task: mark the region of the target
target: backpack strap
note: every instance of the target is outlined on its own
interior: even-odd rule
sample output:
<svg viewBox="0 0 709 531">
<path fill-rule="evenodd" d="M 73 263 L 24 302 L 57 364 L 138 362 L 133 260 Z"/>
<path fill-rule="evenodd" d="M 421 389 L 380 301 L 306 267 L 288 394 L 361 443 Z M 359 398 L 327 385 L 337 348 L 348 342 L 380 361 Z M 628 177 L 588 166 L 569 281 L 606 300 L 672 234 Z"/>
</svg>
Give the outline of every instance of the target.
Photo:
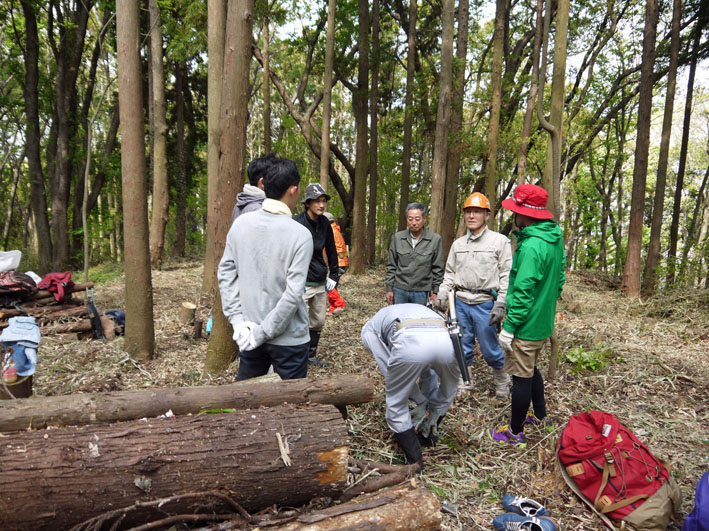
<svg viewBox="0 0 709 531">
<path fill-rule="evenodd" d="M 615 531 L 617 528 L 609 517 L 596 509 L 592 501 L 584 495 L 569 475 L 564 464 L 561 461 L 557 452 L 557 464 L 565 482 L 578 497 L 598 516 L 608 529 Z"/>
<path fill-rule="evenodd" d="M 616 477 L 615 465 L 615 461 L 611 452 L 605 452 L 604 457 L 605 457 L 601 483 L 594 502 L 594 508 L 599 512 L 604 514 L 613 511 L 631 504 L 641 499 L 646 499 L 650 496 L 647 494 L 639 494 L 614 503 L 606 503 L 607 497 L 601 496 L 608 482 L 608 477 Z"/>
</svg>

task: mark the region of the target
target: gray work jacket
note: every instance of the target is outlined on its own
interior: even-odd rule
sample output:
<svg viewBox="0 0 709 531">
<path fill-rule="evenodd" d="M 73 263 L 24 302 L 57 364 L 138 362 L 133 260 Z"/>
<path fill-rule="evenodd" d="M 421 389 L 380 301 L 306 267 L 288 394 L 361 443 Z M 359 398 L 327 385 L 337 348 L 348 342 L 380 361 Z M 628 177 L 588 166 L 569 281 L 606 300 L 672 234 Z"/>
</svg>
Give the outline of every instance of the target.
<svg viewBox="0 0 709 531">
<path fill-rule="evenodd" d="M 392 291 L 394 287 L 409 291 L 429 291 L 438 294 L 438 289 L 443 279 L 444 271 L 444 261 L 442 249 L 442 241 L 440 235 L 425 228 L 415 248 L 411 244 L 411 234 L 409 229 L 397 232 L 393 237 L 389 250 L 389 255 L 386 273 L 386 291 Z"/>
</svg>

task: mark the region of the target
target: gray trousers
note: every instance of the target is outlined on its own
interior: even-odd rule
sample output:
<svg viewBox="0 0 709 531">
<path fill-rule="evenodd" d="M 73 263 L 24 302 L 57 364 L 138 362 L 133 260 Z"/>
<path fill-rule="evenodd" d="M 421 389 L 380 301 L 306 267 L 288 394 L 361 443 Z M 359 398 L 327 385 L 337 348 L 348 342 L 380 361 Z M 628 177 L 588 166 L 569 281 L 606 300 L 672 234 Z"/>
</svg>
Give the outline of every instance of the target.
<svg viewBox="0 0 709 531">
<path fill-rule="evenodd" d="M 378 366 L 386 380 L 386 420 L 389 427 L 398 434 L 413 427 L 408 403 L 410 399 L 420 404 L 428 399 L 430 406 L 442 412 L 446 412 L 457 393 L 459 373 L 450 338 L 445 328 L 436 326 L 409 326 L 393 333 L 388 344 L 383 341 L 380 334 L 368 323 L 362 331 L 362 342 L 373 354 Z"/>
</svg>

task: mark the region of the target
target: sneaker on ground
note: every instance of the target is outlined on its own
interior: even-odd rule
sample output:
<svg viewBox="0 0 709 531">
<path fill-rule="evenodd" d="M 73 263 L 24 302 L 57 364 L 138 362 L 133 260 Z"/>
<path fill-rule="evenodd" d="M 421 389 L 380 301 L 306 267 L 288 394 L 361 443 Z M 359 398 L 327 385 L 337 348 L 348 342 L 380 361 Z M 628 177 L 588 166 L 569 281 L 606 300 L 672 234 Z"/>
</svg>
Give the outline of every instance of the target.
<svg viewBox="0 0 709 531">
<path fill-rule="evenodd" d="M 329 367 L 329 363 L 324 361 L 319 360 L 317 357 L 309 357 L 308 360 L 308 364 L 311 365 L 318 367 Z"/>
<path fill-rule="evenodd" d="M 527 517 L 512 513 L 506 513 L 493 518 L 493 524 L 494 528 L 499 531 L 556 531 L 557 527 L 556 522 L 552 519 L 548 517 Z"/>
<path fill-rule="evenodd" d="M 539 425 L 543 424 L 546 418 L 540 419 L 535 416 L 533 412 L 529 411 L 531 412 L 528 412 L 523 424 Z"/>
<path fill-rule="evenodd" d="M 487 433 L 491 440 L 502 444 L 506 443 L 519 448 L 525 448 L 527 443 L 525 435 L 523 431 L 516 435 L 512 433 L 508 425 L 503 425 L 496 429 L 494 428 L 488 430 Z"/>
<path fill-rule="evenodd" d="M 548 516 L 549 513 L 544 506 L 533 500 L 525 497 L 516 496 L 511 494 L 505 494 L 502 499 L 502 504 L 505 510 L 524 516 L 530 517 L 539 516 Z"/>
</svg>

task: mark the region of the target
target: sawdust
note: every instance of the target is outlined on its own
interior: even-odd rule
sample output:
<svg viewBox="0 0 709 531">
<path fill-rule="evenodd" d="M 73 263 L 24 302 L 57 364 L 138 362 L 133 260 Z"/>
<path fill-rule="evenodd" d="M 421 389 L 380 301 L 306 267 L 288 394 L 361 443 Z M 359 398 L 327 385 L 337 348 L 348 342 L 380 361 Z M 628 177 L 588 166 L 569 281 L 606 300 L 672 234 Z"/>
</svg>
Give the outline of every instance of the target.
<svg viewBox="0 0 709 531">
<path fill-rule="evenodd" d="M 561 361 L 557 379 L 545 382 L 550 425 L 527 430 L 529 443 L 525 451 L 495 445 L 486 437 L 486 429 L 508 422 L 510 404 L 496 400 L 492 391 L 492 372 L 478 356 L 474 362 L 475 386 L 471 394 L 457 399 L 441 425 L 441 440 L 435 448 L 423 450 L 426 467 L 422 478 L 441 500 L 458 505 L 458 516 L 444 515 L 444 529 L 490 529 L 492 518 L 503 511 L 499 500 L 505 492 L 531 497 L 544 504 L 564 529 L 604 529 L 598 520 L 574 497 L 555 470 L 555 443 L 569 416 L 587 409 L 601 409 L 615 414 L 669 464 L 682 489 L 684 500 L 679 521 L 692 509 L 695 484 L 709 465 L 709 370 L 706 363 L 709 350 L 709 291 L 674 292 L 644 301 L 632 301 L 621 296 L 613 279 L 589 272 L 570 275 L 558 311 L 556 328 L 562 353 L 576 347 L 609 351 L 609 364 L 601 370 L 573 372 L 571 364 Z M 122 342 L 77 341 L 73 334 L 43 337 L 33 391 L 39 395 L 227 383 L 236 381 L 236 363 L 217 379 L 204 376 L 201 371 L 208 341 L 192 338 L 192 328 L 178 322 L 178 308 L 182 301 L 198 302 L 197 318 L 206 322 L 209 316 L 208 301 L 199 299 L 202 275 L 201 263 L 176 263 L 153 273 L 156 358 L 145 364 L 134 363 L 121 349 Z M 385 462 L 400 458 L 384 419 L 384 382 L 370 353 L 360 344 L 360 328 L 385 303 L 384 270 L 378 267 L 361 276 L 344 275 L 339 290 L 348 303 L 347 311 L 328 318 L 320 344 L 320 358 L 331 363 L 329 368 L 310 368 L 309 376 L 360 372 L 375 380 L 375 398 L 370 404 L 349 408 L 348 424 L 353 444 L 350 452 L 356 457 Z M 124 289 L 121 279 L 95 288 L 99 310 L 123 307 Z"/>
</svg>

